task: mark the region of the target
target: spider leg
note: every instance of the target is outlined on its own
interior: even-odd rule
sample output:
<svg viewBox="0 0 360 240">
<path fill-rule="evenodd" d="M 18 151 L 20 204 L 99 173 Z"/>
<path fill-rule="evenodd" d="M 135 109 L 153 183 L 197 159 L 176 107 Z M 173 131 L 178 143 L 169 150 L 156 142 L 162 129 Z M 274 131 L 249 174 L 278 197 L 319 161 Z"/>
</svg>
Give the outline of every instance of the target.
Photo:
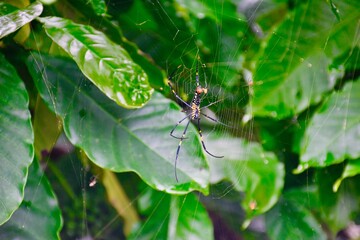
<svg viewBox="0 0 360 240">
<path fill-rule="evenodd" d="M 198 72 L 199 68 L 200 67 L 198 67 L 200 59 L 198 55 L 198 61 L 196 63 L 196 86 L 197 86 L 201 85 L 199 83 L 199 70 Z"/>
<path fill-rule="evenodd" d="M 227 127 L 232 128 L 233 128 L 233 127 L 222 122 L 207 115 L 201 112 L 202 115 L 212 121 Z"/>
<path fill-rule="evenodd" d="M 191 113 L 189 114 L 179 121 L 178 121 L 171 131 L 170 134 L 170 136 L 174 137 L 172 138 L 181 139 L 187 139 L 183 137 L 178 137 L 174 135 L 173 134 L 174 131 L 180 123 L 181 123 L 191 115 Z"/>
<path fill-rule="evenodd" d="M 176 93 L 171 84 L 169 80 L 168 83 L 168 84 L 171 89 L 171 90 L 177 99 L 179 100 L 188 107 L 190 108 L 191 106 L 186 102 Z"/>
<path fill-rule="evenodd" d="M 226 124 L 222 122 L 207 115 L 202 112 L 201 113 L 202 115 L 210 120 L 212 120 L 212 121 L 222 125 L 230 128 L 234 128 L 235 127 Z M 200 108 L 200 110 L 208 107 L 215 104 L 220 102 L 224 100 L 225 99 L 220 99 L 205 106 Z"/>
<path fill-rule="evenodd" d="M 224 100 L 225 99 L 222 99 L 218 100 L 207 105 L 200 108 L 201 109 L 203 109 L 211 106 L 220 102 Z"/>
<path fill-rule="evenodd" d="M 188 103 L 183 100 L 175 91 L 170 81 L 172 80 L 173 76 L 177 70 L 177 69 L 182 65 L 178 66 L 178 68 L 172 73 L 171 74 L 168 78 L 168 84 L 172 92 L 178 100 L 179 100 L 188 107 L 191 107 Z"/>
<path fill-rule="evenodd" d="M 198 130 L 200 137 L 200 138 L 203 148 L 205 151 L 207 153 L 213 157 L 218 158 L 222 158 L 225 156 L 217 156 L 210 153 L 206 148 L 205 144 L 203 140 L 202 132 L 200 126 L 200 118 L 197 119 Z"/>
<path fill-rule="evenodd" d="M 179 153 L 183 139 L 185 139 L 185 137 L 188 127 L 190 123 L 190 119 L 187 123 L 182 135 L 182 138 L 181 136 L 180 141 L 176 152 L 175 165 L 174 163 L 175 167 L 175 178 L 178 183 L 177 170 L 177 162 L 179 154 Z"/>
<path fill-rule="evenodd" d="M 200 86 L 199 75 L 199 61 L 200 63 L 202 68 L 206 68 L 205 64 L 202 64 L 201 61 L 199 54 L 197 57 L 196 70 L 196 86 Z M 203 73 L 204 74 L 205 90 L 207 87 L 207 78 L 205 70 Z"/>
</svg>

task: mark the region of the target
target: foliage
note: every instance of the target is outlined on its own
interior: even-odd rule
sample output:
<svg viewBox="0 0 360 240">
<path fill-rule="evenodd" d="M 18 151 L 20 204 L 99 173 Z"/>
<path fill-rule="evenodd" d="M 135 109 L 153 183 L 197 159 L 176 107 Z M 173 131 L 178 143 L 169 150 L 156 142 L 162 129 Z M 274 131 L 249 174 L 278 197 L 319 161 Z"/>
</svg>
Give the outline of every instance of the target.
<svg viewBox="0 0 360 240">
<path fill-rule="evenodd" d="M 360 3 L 354 0 L 312 1 L 262 1 L 251 3 L 224 0 L 210 1 L 148 1 L 82 0 L 34 1 L 20 0 L 0 3 L 0 162 L 0 237 L 6 239 L 74 239 L 79 237 L 146 239 L 214 239 L 267 237 L 271 239 L 333 239 L 339 232 L 359 221 L 360 125 L 360 49 Z M 210 118 L 202 118 L 201 126 L 204 139 L 199 136 L 196 124 L 190 124 L 186 138 L 182 143 L 177 164 L 178 182 L 174 177 L 175 157 L 180 141 L 168 135 L 177 122 L 185 118 L 184 107 L 172 94 L 167 83 L 167 76 L 172 76 L 171 81 L 182 98 L 189 101 L 193 95 L 197 68 L 200 84 L 210 89 L 201 103 L 210 107 L 202 110 Z M 173 133 L 181 136 L 186 124 L 184 120 Z M 202 138 L 208 151 L 225 157 L 213 158 L 203 150 Z M 260 230 L 255 227 L 260 221 L 264 227 Z M 215 125 L 211 118 L 220 120 Z"/>
</svg>

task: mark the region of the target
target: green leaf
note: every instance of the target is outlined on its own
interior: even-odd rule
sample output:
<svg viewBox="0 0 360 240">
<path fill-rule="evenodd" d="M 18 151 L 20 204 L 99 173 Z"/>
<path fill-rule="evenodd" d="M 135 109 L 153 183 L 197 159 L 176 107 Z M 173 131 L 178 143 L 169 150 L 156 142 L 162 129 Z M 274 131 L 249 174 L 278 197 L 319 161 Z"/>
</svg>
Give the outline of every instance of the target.
<svg viewBox="0 0 360 240">
<path fill-rule="evenodd" d="M 0 3 L 0 14 L 3 16 L 0 16 L 0 39 L 14 32 L 26 24 L 30 22 L 41 14 L 43 10 L 43 5 L 39 2 L 37 1 L 23 9 L 18 10 L 10 5 L 5 3 Z M 10 11 L 7 9 L 11 9 Z M 5 15 L 1 14 L 5 13 Z"/>
<path fill-rule="evenodd" d="M 47 179 L 44 175 L 40 168 L 38 161 L 35 159 L 29 169 L 29 177 L 26 186 L 24 199 L 20 207 L 13 215 L 7 223 L 0 227 L 0 239 L 22 239 L 26 240 L 33 239 L 60 239 L 59 235 L 62 225 L 61 213 L 57 204 L 57 200 Z"/>
<path fill-rule="evenodd" d="M 141 107 L 150 100 L 151 95 L 153 91 L 148 82 L 148 77 L 141 67 L 136 64 L 125 50 L 121 46 L 116 44 L 109 39 L 101 32 L 96 30 L 90 26 L 86 25 L 75 24 L 72 21 L 56 17 L 38 18 L 44 25 L 45 30 L 48 35 L 74 59 L 85 76 L 89 79 L 103 92 L 111 99 L 123 107 L 128 108 L 136 108 Z"/>
<path fill-rule="evenodd" d="M 34 110 L 34 115 L 33 126 L 35 138 L 34 141 L 35 155 L 38 159 L 42 158 L 43 153 L 47 153 L 45 155 L 51 152 L 59 137 L 62 130 L 61 125 L 61 121 L 56 116 L 45 104 L 39 96 L 38 96 L 35 109 Z"/>
<path fill-rule="evenodd" d="M 31 122 L 31 116 L 28 109 L 29 99 L 27 92 L 23 83 L 15 69 L 5 58 L 1 53 L 0 56 L 0 143 L 0 166 L 0 225 L 7 221 L 19 206 L 23 198 L 25 184 L 27 179 L 28 168 L 33 159 L 34 153 L 33 143 L 34 139 Z"/>
<path fill-rule="evenodd" d="M 236 5 L 232 3 L 227 1 L 217 2 L 205 2 L 197 0 L 193 1 L 189 0 L 179 0 L 181 1 L 176 1 L 175 5 L 181 12 L 185 13 L 185 10 L 192 14 L 195 18 L 202 19 L 207 17 L 213 20 L 218 24 L 225 20 L 225 21 L 232 18 L 238 20 L 239 16 L 238 12 L 236 10 Z M 218 11 L 221 7 L 222 11 Z"/>
<path fill-rule="evenodd" d="M 319 196 L 319 184 L 311 184 L 313 185 L 308 184 L 308 185 L 301 187 L 295 187 L 288 190 L 283 193 L 284 199 L 291 202 L 296 205 L 304 207 L 310 211 L 310 212 L 317 213 L 321 211 L 321 202 Z M 330 196 L 333 197 L 333 194 Z M 312 180 L 309 179 L 311 182 Z M 306 201 L 303 200 L 306 199 Z"/>
<path fill-rule="evenodd" d="M 18 8 L 10 4 L 9 4 L 2 2 L 0 4 L 0 16 L 3 17 L 3 16 L 14 12 L 18 10 Z"/>
<path fill-rule="evenodd" d="M 337 193 L 336 200 L 331 206 L 325 206 L 322 201 L 320 207 L 322 215 L 323 222 L 326 222 L 327 227 L 331 230 L 334 236 L 340 231 L 353 223 L 354 220 L 359 211 L 359 201 L 360 195 L 356 194 L 358 186 L 357 183 L 359 182 L 355 182 L 355 187 L 348 188 L 346 184 L 344 188 L 340 188 Z M 326 199 L 330 195 L 323 195 L 322 197 Z M 331 192 L 332 190 L 332 186 L 329 186 Z"/>
<path fill-rule="evenodd" d="M 135 229 L 129 239 L 209 239 L 213 239 L 213 228 L 212 223 L 205 209 L 194 194 L 190 194 L 182 196 L 173 196 L 147 189 L 139 200 L 141 211 L 149 217 L 142 225 Z"/>
<path fill-rule="evenodd" d="M 105 16 L 107 13 L 107 2 L 106 4 L 105 0 L 91 0 L 87 2 L 90 3 L 93 9 L 97 15 L 101 16 Z"/>
<path fill-rule="evenodd" d="M 180 112 L 180 107 L 158 93 L 154 94 L 151 101 L 142 109 L 134 110 L 127 110 L 120 107 L 108 99 L 89 82 L 84 77 L 72 61 L 65 59 L 50 57 L 33 53 L 28 62 L 28 66 L 40 94 L 50 109 L 62 118 L 65 132 L 71 142 L 85 151 L 89 158 L 97 165 L 117 172 L 134 171 L 149 185 L 159 190 L 174 193 L 184 193 L 194 190 L 198 190 L 207 193 L 207 189 L 209 173 L 205 157 L 197 134 L 190 134 L 197 132 L 191 124 L 189 128 L 188 139 L 184 140 L 180 153 L 177 170 L 179 182 L 176 182 L 174 175 L 174 166 L 175 154 L 179 140 L 172 138 L 169 134 L 175 123 L 185 117 L 184 113 Z M 43 79 L 43 72 L 48 77 Z"/>
<path fill-rule="evenodd" d="M 337 54 L 344 52 L 352 45 L 350 39 L 355 35 L 356 29 L 350 35 L 346 35 L 347 31 L 342 31 L 343 28 L 355 28 L 354 19 L 359 17 L 359 13 L 357 4 L 344 1 L 339 9 L 344 16 L 339 24 L 326 1 L 309 1 L 297 7 L 275 31 L 266 42 L 266 46 L 257 62 L 254 77 L 254 94 L 250 105 L 248 111 L 257 116 L 268 116 L 282 118 L 298 114 L 311 105 L 318 103 L 322 100 L 324 93 L 332 89 L 335 83 L 335 79 L 340 73 L 328 71 L 328 66 L 333 60 L 326 56 L 323 49 L 327 42 L 336 42 L 335 38 L 339 38 L 346 39 L 347 43 L 343 43 Z"/>
<path fill-rule="evenodd" d="M 113 21 L 117 18 L 125 18 L 129 20 L 133 26 L 141 26 L 141 32 L 142 36 L 145 36 L 144 22 L 149 23 L 154 22 L 147 13 L 149 9 L 145 7 L 143 2 L 139 1 L 134 1 L 123 3 L 111 3 L 106 6 L 113 15 L 111 18 L 107 15 L 107 9 L 102 9 L 104 0 L 94 0 L 90 1 L 86 0 L 77 0 L 71 2 L 71 5 L 76 8 L 80 15 L 92 20 L 91 25 L 104 33 L 115 43 L 122 46 L 128 53 L 133 60 L 135 62 L 144 70 L 148 77 L 149 82 L 152 87 L 156 89 L 164 89 L 167 85 L 166 77 L 163 71 L 157 65 L 153 59 L 149 57 L 149 51 L 143 52 L 144 48 L 139 48 L 137 39 L 131 39 L 130 41 L 125 38 L 123 32 L 126 26 L 123 21 Z M 134 15 L 130 16 L 125 16 L 129 11 L 130 6 L 134 11 Z M 168 52 L 158 48 L 155 51 L 162 53 Z M 87 7 L 90 3 L 95 12 L 95 13 Z M 147 37 L 143 39 L 148 43 L 152 41 Z M 157 46 L 163 45 L 165 41 L 159 41 Z M 163 24 L 158 32 L 159 32 L 164 28 Z"/>
<path fill-rule="evenodd" d="M 334 59 L 334 62 L 332 63 L 332 67 L 337 68 L 342 68 L 346 71 L 349 71 L 352 75 L 352 77 L 356 75 L 355 74 L 356 70 L 360 69 L 360 62 L 358 58 L 359 58 L 360 52 L 360 47 L 356 47 L 350 49 L 340 56 L 338 58 Z"/>
<path fill-rule="evenodd" d="M 327 166 L 341 162 L 346 158 L 355 159 L 360 157 L 360 138 L 358 133 L 360 130 L 360 81 L 359 80 L 347 83 L 342 91 L 333 93 L 315 113 L 305 132 L 302 142 L 300 162 L 297 171 L 300 172 L 310 167 Z"/>
<path fill-rule="evenodd" d="M 259 25 L 259 30 L 256 32 L 259 37 L 263 35 L 268 36 L 274 28 L 276 28 L 279 23 L 284 20 L 284 18 L 289 11 L 289 6 L 287 1 L 272 1 L 271 3 L 269 2 L 260 5 L 258 10 L 254 12 L 254 4 L 242 4 L 241 10 L 249 15 L 254 16 L 255 23 Z"/>
<path fill-rule="evenodd" d="M 310 211 L 296 201 L 289 199 L 288 200 L 285 195 L 284 199 L 281 199 L 265 216 L 266 229 L 270 239 L 314 239 L 314 240 L 327 239 L 327 237 L 321 227 L 321 224 L 317 222 L 316 218 L 314 217 Z M 308 197 L 309 195 L 305 196 Z"/>
<path fill-rule="evenodd" d="M 331 27 L 331 30 L 329 38 L 326 42 L 325 48 L 324 50 L 327 55 L 333 58 L 338 56 L 342 54 L 349 49 L 352 49 L 356 47 L 360 47 L 359 37 L 360 37 L 358 30 L 360 26 L 360 22 L 358 21 L 360 17 L 360 13 L 358 10 L 360 7 L 360 2 L 351 0 L 335 0 L 331 2 L 336 5 L 338 11 L 341 19 L 336 21 L 337 24 Z"/>
<path fill-rule="evenodd" d="M 189 194 L 185 196 L 172 196 L 169 208 L 170 212 L 168 230 L 168 239 L 206 239 L 210 240 L 213 239 L 213 228 L 212 223 L 205 209 L 194 194 Z"/>
<path fill-rule="evenodd" d="M 274 224 L 282 228 L 287 228 L 288 233 L 289 232 L 295 231 L 291 228 L 302 229 L 300 226 L 296 227 L 296 222 L 300 221 L 305 221 L 305 224 L 314 228 L 315 235 L 324 233 L 318 231 L 316 225 L 326 226 L 327 235 L 335 237 L 338 232 L 346 227 L 351 222 L 359 207 L 359 196 L 357 182 L 355 181 L 343 188 L 341 188 L 339 192 L 335 193 L 332 190 L 332 185 L 337 176 L 336 175 L 337 167 L 323 169 L 316 174 L 315 184 L 307 185 L 301 188 L 293 188 L 283 194 L 283 198 L 279 203 L 280 206 L 285 204 L 290 212 L 295 206 L 295 210 L 300 210 L 301 214 L 291 214 L 281 215 L 282 221 L 274 216 L 272 208 L 266 218 L 269 221 L 280 220 Z M 274 225 L 270 226 L 269 231 L 273 230 Z M 281 236 L 284 233 L 277 233 Z M 305 231 L 309 234 L 311 231 Z M 308 182 L 312 182 L 311 178 Z M 307 239 L 305 236 L 303 239 Z"/>
<path fill-rule="evenodd" d="M 356 180 L 352 187 L 351 181 L 350 183 L 343 186 L 338 192 L 334 192 L 333 189 L 334 182 L 340 177 L 341 171 L 341 164 L 337 166 L 333 166 L 326 168 L 320 169 L 316 171 L 316 182 L 318 186 L 318 192 L 317 192 L 320 204 L 318 209 L 310 209 L 314 212 L 316 211 L 320 212 L 321 220 L 326 223 L 327 228 L 335 235 L 341 230 L 345 228 L 348 224 L 352 222 L 353 217 L 359 209 L 359 202 L 358 185 Z"/>
<path fill-rule="evenodd" d="M 355 176 L 360 174 L 360 159 L 356 159 L 358 160 L 349 160 L 346 165 L 341 177 L 338 179 L 336 181 L 333 186 L 333 191 L 335 191 L 336 192 L 340 186 L 341 183 L 344 179 Z"/>
<path fill-rule="evenodd" d="M 224 159 L 209 159 L 210 169 L 210 179 L 211 183 L 216 183 L 222 180 L 228 180 L 233 184 L 235 189 L 245 193 L 245 198 L 242 203 L 242 206 L 245 210 L 247 214 L 247 221 L 255 216 L 263 213 L 271 208 L 277 201 L 284 185 L 284 168 L 283 164 L 279 162 L 276 156 L 272 153 L 264 151 L 259 143 L 250 143 L 238 138 L 224 137 L 215 139 L 207 139 L 208 148 L 215 152 L 219 153 L 224 152 Z M 245 224 L 249 224 L 249 220 Z"/>
</svg>

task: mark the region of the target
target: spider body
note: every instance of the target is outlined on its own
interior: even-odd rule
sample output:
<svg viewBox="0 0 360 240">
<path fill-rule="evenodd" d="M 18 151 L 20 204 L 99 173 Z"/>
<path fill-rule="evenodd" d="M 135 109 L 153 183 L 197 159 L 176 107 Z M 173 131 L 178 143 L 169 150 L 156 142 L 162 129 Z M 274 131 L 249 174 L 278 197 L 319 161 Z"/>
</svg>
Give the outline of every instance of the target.
<svg viewBox="0 0 360 240">
<path fill-rule="evenodd" d="M 176 92 L 172 86 L 171 81 L 174 73 L 169 76 L 168 80 L 168 84 L 175 97 L 179 100 L 185 105 L 186 109 L 185 108 L 186 115 L 184 118 L 177 122 L 173 129 L 171 130 L 170 135 L 175 138 L 180 140 L 176 153 L 175 164 L 175 178 L 178 183 L 177 170 L 176 172 L 177 161 L 179 154 L 182 142 L 186 137 L 186 133 L 191 120 L 197 122 L 198 131 L 203 148 L 205 152 L 212 156 L 216 158 L 221 158 L 224 156 L 217 156 L 210 153 L 206 148 L 205 144 L 203 140 L 202 132 L 200 127 L 200 123 L 201 115 L 209 119 L 214 122 L 222 124 L 226 126 L 226 125 L 215 119 L 201 112 L 201 109 L 206 108 L 214 104 L 220 102 L 218 101 L 214 102 L 207 105 L 208 106 L 201 107 L 201 102 L 202 96 L 208 92 L 207 87 L 202 87 L 199 82 L 198 63 L 196 66 L 196 88 L 194 92 L 194 96 L 190 103 L 188 103 L 181 98 Z M 189 119 L 186 125 L 181 137 L 176 137 L 173 133 L 177 126 L 187 119 Z M 204 74 L 204 75 L 206 79 L 206 75 Z"/>
<path fill-rule="evenodd" d="M 201 99 L 201 95 L 204 91 L 203 92 L 203 87 L 202 89 L 200 85 L 196 90 L 193 98 L 191 102 L 191 118 L 192 120 L 196 120 L 200 118 L 200 114 L 201 112 L 200 107 Z"/>
<path fill-rule="evenodd" d="M 192 103 L 191 108 L 191 119 L 194 120 L 198 119 L 200 116 L 200 107 L 194 103 Z"/>
</svg>

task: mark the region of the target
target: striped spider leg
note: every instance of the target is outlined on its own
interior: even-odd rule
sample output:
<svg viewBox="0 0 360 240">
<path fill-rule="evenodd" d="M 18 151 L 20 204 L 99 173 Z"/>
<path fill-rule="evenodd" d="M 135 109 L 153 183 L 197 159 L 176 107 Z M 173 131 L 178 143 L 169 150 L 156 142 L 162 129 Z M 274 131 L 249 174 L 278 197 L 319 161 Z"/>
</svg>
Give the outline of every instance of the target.
<svg viewBox="0 0 360 240">
<path fill-rule="evenodd" d="M 177 162 L 182 143 L 185 138 L 186 140 L 186 134 L 190 121 L 197 121 L 197 126 L 198 132 L 204 151 L 211 156 L 217 158 L 222 158 L 225 156 L 218 156 L 213 154 L 208 151 L 204 142 L 202 133 L 200 125 L 201 115 L 205 117 L 214 122 L 227 126 L 227 125 L 201 112 L 201 109 L 203 109 L 221 101 L 221 100 L 211 103 L 204 107 L 200 107 L 201 103 L 201 99 L 208 91 L 207 87 L 202 87 L 199 82 L 198 62 L 197 61 L 196 70 L 196 87 L 194 92 L 194 96 L 190 103 L 188 103 L 181 98 L 176 92 L 173 87 L 171 83 L 172 77 L 173 79 L 174 74 L 181 65 L 169 76 L 168 80 L 168 84 L 172 92 L 177 99 L 183 103 L 186 109 L 184 111 L 188 114 L 183 118 L 177 122 L 173 129 L 171 131 L 169 135 L 177 139 L 180 139 L 180 141 L 177 148 L 175 160 L 175 178 L 178 183 L 177 170 Z M 180 124 L 186 120 L 188 120 L 184 130 L 181 137 L 175 136 L 173 133 L 176 128 Z"/>
</svg>

